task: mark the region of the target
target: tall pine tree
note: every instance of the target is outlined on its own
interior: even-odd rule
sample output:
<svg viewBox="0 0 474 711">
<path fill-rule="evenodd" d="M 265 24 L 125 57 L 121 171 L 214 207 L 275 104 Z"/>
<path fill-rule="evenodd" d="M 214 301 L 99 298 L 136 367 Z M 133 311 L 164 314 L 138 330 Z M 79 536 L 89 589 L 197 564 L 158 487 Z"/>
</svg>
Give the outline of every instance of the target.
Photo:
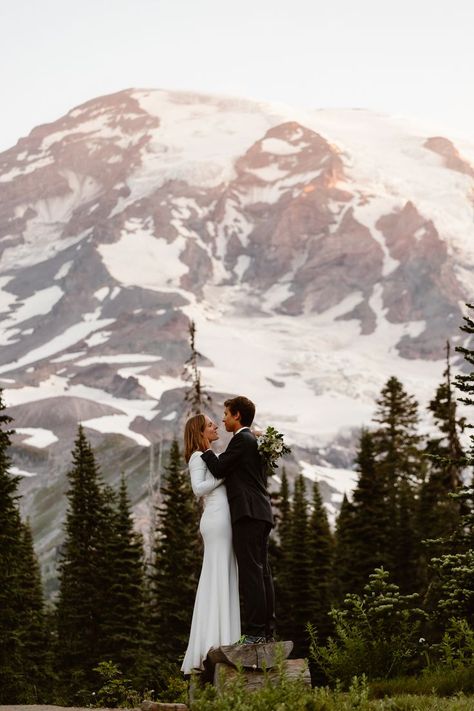
<svg viewBox="0 0 474 711">
<path fill-rule="evenodd" d="M 329 614 L 332 601 L 332 581 L 334 550 L 334 542 L 330 529 L 327 514 L 321 496 L 318 485 L 316 481 L 313 485 L 311 512 L 309 519 L 308 543 L 310 558 L 310 580 L 309 591 L 311 607 L 310 616 L 310 621 L 316 629 L 320 642 L 325 642 L 331 630 Z"/>
<path fill-rule="evenodd" d="M 450 495 L 459 490 L 462 484 L 462 477 L 465 464 L 465 455 L 460 441 L 460 437 L 465 426 L 465 419 L 457 416 L 457 405 L 450 370 L 450 347 L 448 341 L 446 352 L 446 368 L 443 374 L 444 380 L 437 388 L 435 396 L 428 405 L 438 430 L 439 434 L 429 439 L 426 446 L 428 465 L 428 475 L 420 490 L 418 513 L 418 524 L 421 540 L 419 568 L 423 575 L 423 583 L 425 588 L 429 585 L 431 577 L 429 564 L 431 557 L 442 555 L 444 548 L 443 540 L 448 539 L 458 526 L 461 513 L 461 503 L 459 499 Z"/>
<path fill-rule="evenodd" d="M 39 703 L 48 701 L 51 697 L 53 685 L 52 653 L 50 632 L 47 626 L 40 569 L 34 550 L 32 533 L 28 522 L 21 525 L 21 552 L 19 560 L 19 573 L 18 578 L 21 588 L 21 595 L 18 599 L 20 609 L 22 653 L 23 661 L 23 698 L 32 703 Z"/>
<path fill-rule="evenodd" d="M 108 591 L 108 609 L 103 628 L 103 635 L 106 646 L 102 658 L 113 661 L 125 675 L 133 681 L 140 681 L 143 667 L 145 650 L 143 640 L 145 636 L 144 623 L 144 550 L 141 536 L 134 531 L 131 509 L 125 479 L 122 475 L 117 502 L 117 508 L 113 517 L 113 529 L 110 543 L 109 554 L 110 583 Z"/>
<path fill-rule="evenodd" d="M 474 481 L 472 480 L 458 489 L 453 498 L 460 503 L 461 517 L 453 533 L 444 543 L 449 545 L 449 550 L 433 561 L 440 578 L 439 584 L 438 615 L 445 621 L 451 618 L 466 619 L 472 628 L 474 624 Z M 464 357 L 468 371 L 455 376 L 455 384 L 462 394 L 459 400 L 469 406 L 474 405 L 474 349 L 467 344 L 456 348 Z M 460 329 L 472 338 L 474 334 L 473 304 L 467 304 L 468 312 Z M 474 435 L 470 435 L 471 444 L 465 463 L 471 467 L 474 463 Z"/>
<path fill-rule="evenodd" d="M 69 503 L 66 519 L 66 537 L 59 569 L 60 588 L 57 609 L 57 641 L 56 660 L 61 686 L 61 693 L 68 702 L 89 699 L 91 691 L 97 686 L 97 676 L 93 670 L 103 658 L 107 645 L 107 640 L 104 636 L 104 625 L 109 613 L 108 595 L 111 583 L 110 574 L 110 551 L 113 511 L 110 500 L 110 494 L 106 495 L 93 452 L 85 436 L 82 426 L 80 425 L 72 454 L 73 466 L 68 474 L 69 488 L 67 495 Z"/>
<path fill-rule="evenodd" d="M 299 656 L 307 656 L 308 648 L 308 642 L 307 625 L 311 620 L 312 607 L 311 602 L 311 555 L 309 543 L 308 514 L 308 505 L 306 494 L 304 477 L 300 474 L 295 481 L 291 515 L 289 575 L 289 591 L 292 609 L 291 618 L 292 629 L 290 639 L 294 640 L 294 653 Z"/>
<path fill-rule="evenodd" d="M 189 327 L 189 343 L 191 352 L 189 358 L 186 360 L 184 370 L 184 378 L 190 382 L 190 386 L 185 395 L 185 401 L 188 407 L 188 416 L 201 413 L 205 405 L 210 405 L 211 401 L 211 397 L 204 389 L 201 382 L 201 374 L 198 365 L 198 360 L 203 356 L 196 350 L 196 326 L 194 321 L 191 321 Z"/>
<path fill-rule="evenodd" d="M 202 557 L 199 535 L 199 511 L 191 487 L 188 473 L 184 466 L 178 444 L 175 439 L 171 446 L 168 463 L 166 467 L 166 485 L 163 490 L 164 500 L 158 520 L 151 578 L 151 632 L 157 657 L 164 662 L 175 663 L 184 655 L 188 640 L 195 595 Z"/>
<path fill-rule="evenodd" d="M 348 498 L 346 494 L 344 494 L 336 524 L 335 543 L 335 558 L 333 586 L 335 599 L 342 602 L 346 594 L 350 593 L 353 589 L 354 583 L 354 570 L 353 566 L 354 556 L 354 543 L 355 541 L 353 533 L 354 517 L 354 507 Z"/>
<path fill-rule="evenodd" d="M 385 566 L 389 563 L 388 554 L 390 547 L 390 525 L 388 504 L 389 492 L 387 482 L 379 470 L 375 457 L 373 438 L 369 430 L 363 430 L 361 434 L 358 451 L 356 457 L 356 470 L 359 474 L 357 484 L 353 494 L 353 504 L 351 528 L 351 560 L 347 573 L 346 592 L 360 593 L 368 582 L 369 576 L 377 567 Z"/>
<path fill-rule="evenodd" d="M 285 468 L 282 472 L 280 489 L 276 505 L 276 518 L 274 554 L 272 558 L 272 569 L 275 588 L 276 619 L 278 636 L 282 639 L 291 639 L 293 628 L 292 621 L 291 576 L 290 566 L 291 556 L 291 509 L 288 479 Z"/>
<path fill-rule="evenodd" d="M 377 409 L 373 420 L 378 424 L 372 434 L 377 471 L 383 479 L 387 494 L 386 502 L 388 513 L 386 519 L 389 524 L 388 539 L 391 543 L 388 553 L 388 567 L 402 592 L 411 592 L 417 589 L 419 582 L 414 574 L 418 549 L 415 524 L 416 500 L 420 484 L 424 480 L 425 464 L 421 450 L 422 439 L 418 432 L 418 405 L 414 398 L 407 393 L 398 379 L 392 376 L 385 385 L 377 402 Z"/>
<path fill-rule="evenodd" d="M 8 453 L 11 432 L 8 428 L 12 419 L 4 413 L 5 406 L 0 389 L 0 703 L 34 703 L 44 700 L 50 689 L 51 677 L 49 666 L 48 645 L 44 613 L 41 581 L 38 563 L 35 555 L 29 526 L 22 523 L 18 506 L 18 478 L 9 472 L 10 460 Z"/>
<path fill-rule="evenodd" d="M 21 553 L 21 542 L 22 530 L 18 505 L 18 495 L 17 491 L 19 478 L 9 473 L 10 459 L 8 453 L 11 432 L 8 428 L 13 419 L 4 414 L 5 407 L 0 390 L 0 590 L 0 703 L 15 703 L 21 700 L 24 685 L 21 625 L 21 609 L 17 602 L 22 593 L 20 583 L 18 563 Z"/>
</svg>

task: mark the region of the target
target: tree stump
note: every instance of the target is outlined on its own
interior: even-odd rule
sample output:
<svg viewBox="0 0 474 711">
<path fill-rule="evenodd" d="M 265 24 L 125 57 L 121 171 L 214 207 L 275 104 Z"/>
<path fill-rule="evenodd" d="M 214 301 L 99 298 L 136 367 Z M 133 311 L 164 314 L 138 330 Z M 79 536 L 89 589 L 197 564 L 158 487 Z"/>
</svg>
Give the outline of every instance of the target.
<svg viewBox="0 0 474 711">
<path fill-rule="evenodd" d="M 266 681 L 277 682 L 280 676 L 280 669 L 276 667 L 281 665 L 284 673 L 288 679 L 293 680 L 300 678 L 306 686 L 311 686 L 311 679 L 306 659 L 287 659 L 293 648 L 293 642 L 286 641 L 277 643 L 236 645 L 229 645 L 211 649 L 205 662 L 208 677 L 221 694 L 227 685 L 237 678 L 239 673 L 243 675 L 246 689 L 253 691 L 263 686 Z"/>
<path fill-rule="evenodd" d="M 188 711 L 188 706 L 184 704 L 178 703 L 168 703 L 154 702 L 146 700 L 142 702 L 141 707 L 141 711 Z"/>
</svg>

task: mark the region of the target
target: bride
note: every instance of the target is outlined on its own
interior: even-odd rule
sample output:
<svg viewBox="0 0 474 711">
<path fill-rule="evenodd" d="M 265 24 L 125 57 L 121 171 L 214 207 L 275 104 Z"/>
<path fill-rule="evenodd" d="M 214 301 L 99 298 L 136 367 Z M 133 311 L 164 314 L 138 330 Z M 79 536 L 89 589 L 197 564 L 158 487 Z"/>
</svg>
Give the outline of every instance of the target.
<svg viewBox="0 0 474 711">
<path fill-rule="evenodd" d="M 200 531 L 204 544 L 204 557 L 195 601 L 189 640 L 181 670 L 186 674 L 203 669 L 203 661 L 211 647 L 235 643 L 240 637 L 240 614 L 237 566 L 233 550 L 231 520 L 224 480 L 214 478 L 201 457 L 204 447 L 204 439 L 213 442 L 219 438 L 216 425 L 205 415 L 199 414 L 192 417 L 186 422 L 184 436 L 185 458 L 188 463 L 192 487 L 195 495 L 203 501 L 204 508 L 200 522 Z"/>
</svg>

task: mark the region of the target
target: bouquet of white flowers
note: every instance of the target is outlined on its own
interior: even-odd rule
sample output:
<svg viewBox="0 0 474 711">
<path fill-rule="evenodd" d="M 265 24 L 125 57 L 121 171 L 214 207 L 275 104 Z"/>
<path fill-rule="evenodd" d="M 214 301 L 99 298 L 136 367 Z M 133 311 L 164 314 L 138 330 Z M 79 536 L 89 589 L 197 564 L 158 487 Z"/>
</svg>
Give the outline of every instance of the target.
<svg viewBox="0 0 474 711">
<path fill-rule="evenodd" d="M 267 474 L 270 476 L 277 467 L 277 463 L 281 456 L 291 453 L 291 448 L 284 443 L 283 434 L 279 433 L 274 427 L 269 426 L 264 433 L 259 435 L 257 438 L 259 452 L 264 462 Z"/>
</svg>

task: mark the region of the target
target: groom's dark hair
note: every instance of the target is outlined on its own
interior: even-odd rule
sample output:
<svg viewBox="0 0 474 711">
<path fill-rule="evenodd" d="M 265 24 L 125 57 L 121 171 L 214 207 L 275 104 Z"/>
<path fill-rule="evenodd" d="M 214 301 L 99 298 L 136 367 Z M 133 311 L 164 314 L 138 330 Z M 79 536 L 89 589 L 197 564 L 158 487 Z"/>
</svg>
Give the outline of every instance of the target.
<svg viewBox="0 0 474 711">
<path fill-rule="evenodd" d="M 241 419 L 240 419 L 242 426 L 249 426 L 252 424 L 255 414 L 255 406 L 253 402 L 244 396 L 238 396 L 233 398 L 229 399 L 224 402 L 224 406 L 235 416 L 239 411 Z"/>
</svg>

